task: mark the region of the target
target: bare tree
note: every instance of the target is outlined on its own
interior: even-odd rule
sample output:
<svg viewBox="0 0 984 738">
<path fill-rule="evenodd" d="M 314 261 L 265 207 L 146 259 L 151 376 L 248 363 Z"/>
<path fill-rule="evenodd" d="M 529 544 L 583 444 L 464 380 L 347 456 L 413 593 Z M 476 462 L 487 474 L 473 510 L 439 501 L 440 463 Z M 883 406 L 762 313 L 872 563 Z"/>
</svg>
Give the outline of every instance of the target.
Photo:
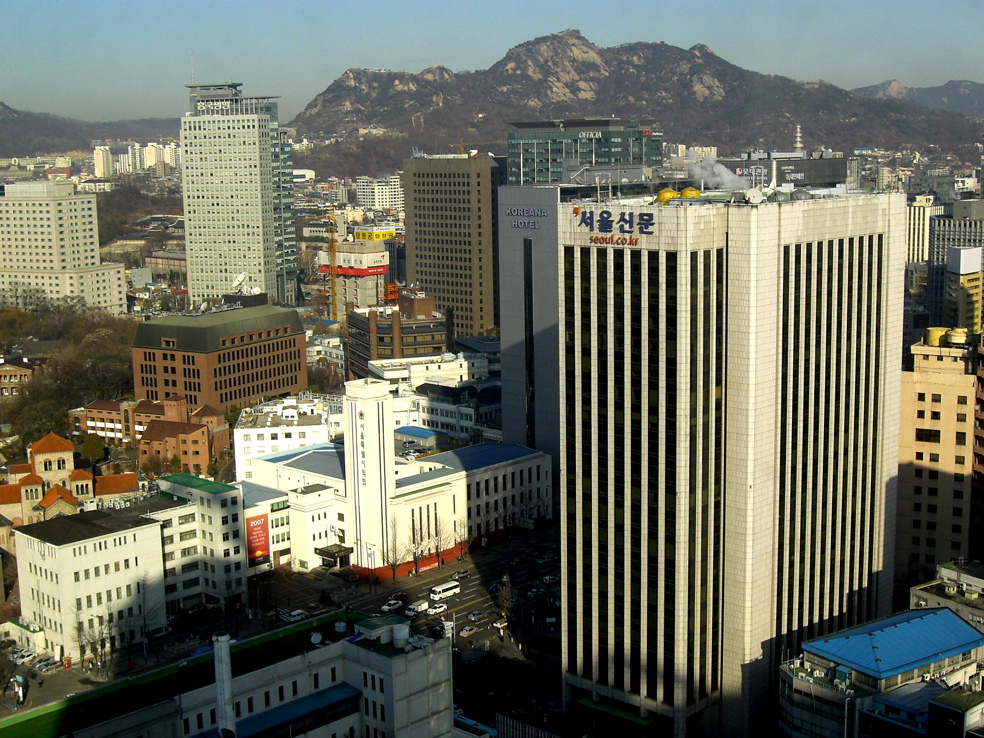
<svg viewBox="0 0 984 738">
<path fill-rule="evenodd" d="M 457 546 L 459 557 L 467 553 L 471 537 L 469 530 L 468 516 L 467 512 L 461 514 L 455 522 L 454 527 L 455 542 Z"/>
<path fill-rule="evenodd" d="M 404 544 L 403 550 L 405 558 L 413 562 L 413 572 L 419 575 L 419 564 L 425 550 L 423 535 L 422 531 L 418 530 L 418 526 L 415 520 L 411 517 L 411 526 L 410 537 Z"/>
<path fill-rule="evenodd" d="M 455 533 L 450 524 L 443 518 L 439 516 L 435 516 L 433 541 L 437 554 L 440 566 L 444 564 L 443 556 L 443 552 L 456 544 Z"/>
<path fill-rule="evenodd" d="M 508 623 L 511 611 L 513 603 L 513 595 L 509 573 L 503 575 L 499 588 L 496 593 L 496 600 L 499 610 Z"/>
<path fill-rule="evenodd" d="M 393 580 L 396 581 L 398 573 L 398 568 L 401 561 L 403 550 L 400 544 L 399 527 L 396 517 L 391 513 L 389 521 L 389 534 L 388 539 L 382 550 L 382 556 L 384 564 L 392 569 Z"/>
</svg>

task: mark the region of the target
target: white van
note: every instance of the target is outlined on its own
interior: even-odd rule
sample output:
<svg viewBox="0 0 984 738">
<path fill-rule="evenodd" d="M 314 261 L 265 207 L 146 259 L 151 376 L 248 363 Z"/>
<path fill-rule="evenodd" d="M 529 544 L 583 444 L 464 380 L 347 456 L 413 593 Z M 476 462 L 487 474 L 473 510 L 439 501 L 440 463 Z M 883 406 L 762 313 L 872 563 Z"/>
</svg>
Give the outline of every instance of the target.
<svg viewBox="0 0 984 738">
<path fill-rule="evenodd" d="M 460 583 L 457 581 L 451 581 L 432 587 L 430 591 L 430 599 L 434 601 L 439 601 L 457 594 L 460 593 Z"/>
<path fill-rule="evenodd" d="M 413 618 L 427 610 L 429 606 L 429 602 L 426 600 L 418 600 L 409 605 L 405 611 L 405 616 L 409 618 Z"/>
</svg>

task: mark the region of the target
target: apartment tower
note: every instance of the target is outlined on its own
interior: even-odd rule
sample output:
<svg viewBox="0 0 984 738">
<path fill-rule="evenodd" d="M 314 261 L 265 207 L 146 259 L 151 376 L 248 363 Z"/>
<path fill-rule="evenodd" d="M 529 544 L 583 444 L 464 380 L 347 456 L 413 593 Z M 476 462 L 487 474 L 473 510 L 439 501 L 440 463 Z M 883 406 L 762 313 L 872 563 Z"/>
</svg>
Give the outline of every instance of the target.
<svg viewBox="0 0 984 738">
<path fill-rule="evenodd" d="M 815 197 L 803 191 L 772 203 L 753 190 L 746 203 L 711 197 L 677 198 L 660 207 L 650 198 L 609 202 L 561 202 L 559 188 L 506 186 L 499 191 L 502 271 L 516 277 L 501 284 L 504 440 L 521 440 L 560 458 L 565 706 L 597 734 L 751 736 L 774 712 L 778 665 L 799 652 L 801 641 L 860 623 L 889 611 L 892 578 L 905 230 L 904 195 Z"/>
<path fill-rule="evenodd" d="M 232 284 L 242 272 L 248 276 L 247 287 L 259 289 L 281 304 L 296 303 L 296 249 L 293 218 L 293 186 L 289 143 L 278 124 L 278 108 L 275 97 L 243 97 L 240 83 L 190 85 L 190 109 L 181 120 L 181 141 L 189 294 L 193 304 L 235 291 Z"/>
<path fill-rule="evenodd" d="M 470 336 L 489 333 L 498 325 L 497 288 L 498 280 L 497 227 L 495 205 L 498 187 L 504 181 L 505 159 L 474 154 L 433 156 L 421 155 L 404 161 L 406 267 L 408 284 L 434 297 L 438 308 L 452 315 L 457 336 Z"/>
</svg>

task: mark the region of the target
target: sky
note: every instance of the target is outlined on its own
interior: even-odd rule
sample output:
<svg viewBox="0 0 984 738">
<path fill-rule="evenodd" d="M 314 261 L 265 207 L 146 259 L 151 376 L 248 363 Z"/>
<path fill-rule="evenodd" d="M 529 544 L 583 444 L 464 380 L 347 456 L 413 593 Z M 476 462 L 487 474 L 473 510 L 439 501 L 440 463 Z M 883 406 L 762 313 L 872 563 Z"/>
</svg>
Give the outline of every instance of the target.
<svg viewBox="0 0 984 738">
<path fill-rule="evenodd" d="M 348 68 L 383 68 L 413 72 L 441 64 L 456 72 L 488 68 L 518 44 L 573 27 L 591 42 L 604 48 L 630 42 L 663 42 L 685 48 L 702 43 L 722 58 L 748 70 L 806 81 L 821 79 L 847 89 L 895 79 L 910 87 L 936 86 L 955 78 L 984 83 L 984 0 L 851 0 L 692 0 L 566 0 L 498 0 L 494 2 L 413 0 L 344 2 L 338 0 L 2 0 L 0 14 L 4 42 L 0 73 L 0 101 L 16 109 L 54 114 L 91 121 L 180 116 L 187 107 L 185 84 L 207 82 L 241 81 L 246 95 L 280 95 L 281 122 L 288 121 Z"/>
</svg>

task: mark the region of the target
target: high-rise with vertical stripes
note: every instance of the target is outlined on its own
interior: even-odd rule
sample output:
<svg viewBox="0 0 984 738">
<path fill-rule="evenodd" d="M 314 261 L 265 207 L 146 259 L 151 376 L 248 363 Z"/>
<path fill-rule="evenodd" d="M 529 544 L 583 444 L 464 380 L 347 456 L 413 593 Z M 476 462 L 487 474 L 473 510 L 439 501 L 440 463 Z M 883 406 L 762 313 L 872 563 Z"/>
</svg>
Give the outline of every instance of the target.
<svg viewBox="0 0 984 738">
<path fill-rule="evenodd" d="M 292 305 L 295 301 L 297 268 L 290 145 L 278 122 L 278 108 L 275 97 L 243 97 L 240 83 L 190 84 L 190 109 L 181 120 L 181 145 L 189 295 L 193 304 L 234 291 L 237 276 L 247 274 L 246 288 L 259 288 L 278 303 Z"/>
<path fill-rule="evenodd" d="M 658 204 L 651 198 L 575 201 L 558 187 L 504 187 L 499 198 L 504 435 L 558 456 L 563 582 L 563 662 L 566 704 L 590 735 L 756 735 L 769 726 L 782 661 L 799 653 L 800 642 L 883 615 L 890 605 L 897 460 L 905 227 L 905 196 L 788 192 L 766 199 L 756 192 L 743 201 L 706 195 Z"/>
</svg>

